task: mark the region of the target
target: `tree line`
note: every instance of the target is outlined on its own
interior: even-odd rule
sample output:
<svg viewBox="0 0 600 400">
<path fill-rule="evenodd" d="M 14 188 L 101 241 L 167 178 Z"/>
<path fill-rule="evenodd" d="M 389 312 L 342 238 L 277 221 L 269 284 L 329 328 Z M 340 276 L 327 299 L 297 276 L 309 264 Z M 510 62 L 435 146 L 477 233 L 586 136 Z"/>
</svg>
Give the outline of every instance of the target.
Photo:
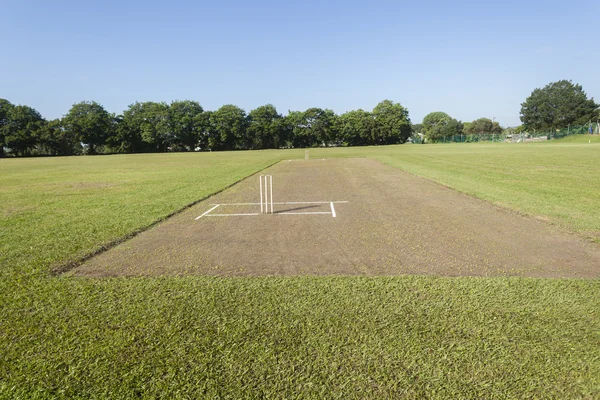
<svg viewBox="0 0 600 400">
<path fill-rule="evenodd" d="M 413 125 L 414 132 L 423 136 L 429 142 L 436 142 L 449 137 L 460 135 L 478 135 L 501 134 L 504 130 L 499 123 L 484 117 L 471 122 L 464 122 L 455 119 L 443 112 L 432 112 L 425 116 L 422 123 Z"/>
<path fill-rule="evenodd" d="M 558 129 L 570 126 L 579 126 L 597 122 L 600 118 L 599 105 L 589 98 L 581 86 L 568 80 L 554 81 L 542 88 L 535 88 L 531 94 L 521 105 L 520 117 L 522 125 L 513 128 L 503 129 L 500 124 L 488 118 L 480 118 L 471 122 L 464 122 L 455 119 L 443 112 L 433 112 L 424 117 L 422 124 L 413 124 L 413 131 L 424 138 L 429 142 L 435 142 L 455 136 L 464 135 L 485 135 L 500 134 L 506 132 L 515 133 L 539 131 L 552 132 Z"/>
<path fill-rule="evenodd" d="M 75 104 L 61 119 L 47 120 L 34 108 L 24 105 L 14 105 L 5 99 L 0 99 L 0 156 L 6 155 L 5 151 L 16 156 L 41 155 L 66 155 L 112 153 L 129 153 L 179 151 L 196 151 L 265 149 L 329 146 L 336 145 L 350 146 L 396 144 L 403 143 L 411 136 L 412 128 L 408 110 L 399 103 L 388 100 L 381 101 L 372 111 L 357 110 L 338 115 L 328 109 L 310 108 L 305 111 L 290 111 L 284 116 L 271 104 L 261 106 L 247 113 L 236 105 L 225 105 L 215 111 L 206 111 L 198 102 L 189 100 L 166 102 L 135 102 L 119 115 L 110 113 L 99 103 L 86 101 Z"/>
<path fill-rule="evenodd" d="M 407 108 L 390 100 L 381 101 L 372 111 L 354 110 L 338 115 L 329 109 L 311 108 L 304 111 L 290 111 L 284 116 L 271 104 L 261 106 L 247 113 L 236 105 L 225 105 L 215 111 L 205 111 L 198 102 L 189 100 L 166 102 L 135 102 L 119 115 L 110 113 L 99 103 L 86 101 L 75 104 L 61 119 L 47 120 L 35 109 L 24 105 L 13 105 L 8 100 L 0 98 L 0 157 L 9 153 L 16 156 L 39 155 L 73 155 L 80 154 L 265 149 L 309 147 L 380 145 L 405 143 L 414 135 L 414 139 L 425 138 L 428 143 L 459 135 L 501 134 L 504 130 L 499 123 L 487 118 L 480 118 L 471 122 L 463 122 L 439 111 L 429 113 L 420 124 L 412 125 Z M 549 132 L 572 125 L 584 125 L 598 120 L 600 106 L 588 98 L 581 85 L 564 79 L 535 89 L 521 105 L 521 126 L 508 129 L 513 133 L 545 130 Z"/>
</svg>

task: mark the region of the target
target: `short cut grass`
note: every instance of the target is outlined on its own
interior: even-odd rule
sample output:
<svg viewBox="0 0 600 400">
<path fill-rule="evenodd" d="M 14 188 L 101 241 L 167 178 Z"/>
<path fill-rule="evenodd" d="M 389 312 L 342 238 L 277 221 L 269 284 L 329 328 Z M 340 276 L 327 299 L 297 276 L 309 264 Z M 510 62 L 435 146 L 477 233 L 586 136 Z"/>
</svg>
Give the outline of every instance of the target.
<svg viewBox="0 0 600 400">
<path fill-rule="evenodd" d="M 115 241 L 284 158 L 304 158 L 304 150 L 195 154 L 170 154 L 0 160 L 0 398 L 257 398 L 600 398 L 600 280 L 564 280 L 509 278 L 444 278 L 431 276 L 246 278 L 178 277 L 86 279 L 51 275 L 52 270 Z M 600 230 L 600 146 L 594 143 L 556 143 L 529 145 L 415 145 L 349 149 L 310 149 L 311 157 L 371 157 L 486 200 L 542 217 L 585 236 L 597 237 Z"/>
</svg>

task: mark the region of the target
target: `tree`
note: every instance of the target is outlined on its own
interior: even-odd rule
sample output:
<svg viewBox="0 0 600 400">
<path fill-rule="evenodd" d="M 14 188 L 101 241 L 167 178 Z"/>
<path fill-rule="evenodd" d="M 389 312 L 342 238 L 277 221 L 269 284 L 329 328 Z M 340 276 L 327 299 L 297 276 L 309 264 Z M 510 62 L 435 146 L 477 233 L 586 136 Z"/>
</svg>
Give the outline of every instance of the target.
<svg viewBox="0 0 600 400">
<path fill-rule="evenodd" d="M 201 149 L 210 149 L 209 140 L 211 134 L 214 130 L 211 129 L 211 117 L 214 111 L 205 111 L 196 117 L 197 123 L 201 128 L 198 139 L 198 147 Z"/>
<path fill-rule="evenodd" d="M 336 117 L 335 113 L 331 109 L 310 108 L 304 112 L 304 119 L 308 135 L 312 140 L 311 146 L 317 146 L 321 145 L 326 147 L 337 138 L 335 129 L 336 125 L 335 121 Z"/>
<path fill-rule="evenodd" d="M 251 148 L 255 149 L 278 148 L 284 139 L 283 135 L 284 129 L 284 125 L 281 116 L 273 105 L 268 104 L 251 111 L 248 115 L 248 126 L 247 130 L 251 143 Z"/>
<path fill-rule="evenodd" d="M 222 150 L 245 149 L 249 148 L 250 144 L 247 135 L 247 121 L 246 114 L 244 110 L 234 105 L 224 105 L 216 111 L 212 112 L 210 116 L 210 129 L 208 141 L 209 148 L 216 150 Z"/>
<path fill-rule="evenodd" d="M 69 131 L 65 130 L 61 120 L 59 119 L 55 119 L 44 123 L 40 131 L 40 135 L 39 139 L 41 148 L 45 154 L 61 156 L 81 154 L 82 148 L 80 143 L 77 138 Z"/>
<path fill-rule="evenodd" d="M 514 130 L 515 135 L 516 134 L 520 134 L 526 131 L 524 126 L 522 125 L 517 126 Z"/>
<path fill-rule="evenodd" d="M 139 124 L 142 140 L 150 146 L 154 150 L 160 152 L 165 151 L 171 141 L 170 135 L 169 116 L 169 106 L 164 102 L 143 102 L 141 108 Z"/>
<path fill-rule="evenodd" d="M 431 141 L 436 141 L 443 138 L 462 134 L 463 130 L 463 123 L 455 119 L 443 112 L 432 112 L 424 117 L 422 125 L 423 126 L 422 130 L 426 137 Z"/>
<path fill-rule="evenodd" d="M 339 130 L 340 138 L 344 145 L 353 146 L 359 146 L 373 144 L 376 133 L 376 124 L 374 115 L 370 112 L 359 109 L 342 114 L 339 118 Z"/>
<path fill-rule="evenodd" d="M 8 124 L 8 114 L 9 110 L 15 106 L 7 100 L 0 97 L 0 157 L 4 156 L 5 136 L 5 131 L 4 127 Z"/>
<path fill-rule="evenodd" d="M 7 147 L 14 151 L 18 155 L 29 155 L 31 151 L 38 143 L 40 131 L 43 125 L 44 120 L 38 111 L 30 107 L 21 105 L 17 105 L 9 108 L 6 114 L 5 123 L 3 127 L 4 135 L 4 141 Z"/>
<path fill-rule="evenodd" d="M 139 129 L 136 129 L 127 122 L 124 115 L 117 115 L 113 116 L 113 125 L 112 134 L 107 138 L 106 143 L 108 150 L 115 153 L 133 153 L 143 151 L 144 147 Z"/>
<path fill-rule="evenodd" d="M 372 111 L 376 121 L 375 138 L 375 144 L 389 144 L 404 143 L 410 136 L 412 132 L 411 123 L 408 110 L 399 103 L 395 103 L 390 100 L 384 100 L 377 105 Z"/>
<path fill-rule="evenodd" d="M 182 149 L 192 151 L 196 148 L 199 143 L 201 134 L 204 129 L 204 119 L 200 117 L 204 110 L 200 104 L 194 101 L 187 100 L 183 101 L 176 101 L 172 102 L 169 108 L 169 120 L 170 132 L 172 135 L 170 144 L 174 148 Z"/>
<path fill-rule="evenodd" d="M 311 147 L 315 140 L 310 135 L 310 130 L 309 130 L 306 122 L 305 113 L 300 111 L 289 111 L 286 117 L 286 122 L 290 130 L 289 140 L 291 147 L 300 148 L 307 147 Z"/>
<path fill-rule="evenodd" d="M 117 136 L 128 143 L 127 146 L 132 148 L 132 152 L 141 151 L 155 151 L 160 152 L 165 151 L 172 141 L 171 129 L 170 125 L 169 106 L 163 102 L 137 102 L 130 105 L 123 115 L 122 120 L 117 131 Z"/>
<path fill-rule="evenodd" d="M 424 130 L 423 124 L 412 124 L 412 132 L 415 133 L 423 133 L 423 128 Z"/>
<path fill-rule="evenodd" d="M 144 121 L 144 103 L 137 102 L 129 105 L 122 115 L 115 117 L 116 125 L 116 132 L 108 143 L 112 148 L 119 152 L 149 152 L 156 148 L 142 139 L 142 124 Z"/>
<path fill-rule="evenodd" d="M 552 130 L 565 127 L 569 125 L 585 125 L 591 120 L 596 120 L 598 117 L 598 111 L 599 105 L 595 103 L 593 99 L 588 99 L 586 94 L 583 90 L 581 85 L 577 84 L 573 84 L 570 80 L 563 80 L 547 84 L 543 89 L 536 88 L 526 100 L 521 105 L 521 120 L 526 129 L 548 130 Z"/>
<path fill-rule="evenodd" d="M 500 126 L 498 122 L 494 122 L 488 118 L 480 118 L 471 122 L 465 130 L 465 133 L 472 135 L 475 134 L 501 134 L 503 130 L 501 126 Z"/>
<path fill-rule="evenodd" d="M 63 125 L 67 132 L 75 137 L 80 141 L 88 145 L 88 154 L 95 154 L 97 146 L 104 145 L 107 138 L 111 135 L 111 131 L 113 127 L 113 117 L 99 104 L 93 101 L 91 102 L 84 101 L 73 105 L 63 120 Z"/>
<path fill-rule="evenodd" d="M 306 147 L 327 146 L 337 139 L 337 117 L 333 111 L 328 109 L 314 108 L 310 108 L 303 112 L 290 111 L 287 117 L 292 127 L 293 136 L 292 138 L 294 147 Z"/>
</svg>

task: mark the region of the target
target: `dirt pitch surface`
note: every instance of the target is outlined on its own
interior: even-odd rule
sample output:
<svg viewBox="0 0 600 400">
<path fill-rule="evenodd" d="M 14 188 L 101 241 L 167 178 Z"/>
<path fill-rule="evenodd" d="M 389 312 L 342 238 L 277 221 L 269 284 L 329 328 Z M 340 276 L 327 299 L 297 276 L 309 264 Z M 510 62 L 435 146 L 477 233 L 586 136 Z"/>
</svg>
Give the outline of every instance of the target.
<svg viewBox="0 0 600 400">
<path fill-rule="evenodd" d="M 273 176 L 274 215 L 260 215 L 258 174 L 249 178 L 108 251 L 90 259 L 70 274 L 82 276 L 186 275 L 190 274 L 254 276 L 261 275 L 381 275 L 420 274 L 490 276 L 512 275 L 538 277 L 600 277 L 600 247 L 544 222 L 503 209 L 369 159 L 285 160 L 261 173 Z"/>
</svg>

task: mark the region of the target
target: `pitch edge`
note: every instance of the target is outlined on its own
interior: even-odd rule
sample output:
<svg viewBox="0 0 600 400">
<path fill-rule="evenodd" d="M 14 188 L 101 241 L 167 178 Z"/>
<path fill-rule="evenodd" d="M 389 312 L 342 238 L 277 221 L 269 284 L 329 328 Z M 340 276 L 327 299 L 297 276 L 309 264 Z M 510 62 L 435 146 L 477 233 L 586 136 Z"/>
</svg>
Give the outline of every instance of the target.
<svg viewBox="0 0 600 400">
<path fill-rule="evenodd" d="M 234 186 L 240 182 L 264 171 L 282 162 L 282 160 L 278 160 L 253 173 L 246 176 L 231 184 L 226 186 L 211 194 L 186 205 L 179 209 L 161 218 L 126 235 L 102 245 L 101 247 L 75 260 L 68 261 L 50 269 L 50 276 L 58 276 L 70 271 L 78 267 L 88 260 L 109 250 L 127 241 L 148 230 L 170 218 L 181 213 L 197 204 L 210 198 Z"/>
</svg>

